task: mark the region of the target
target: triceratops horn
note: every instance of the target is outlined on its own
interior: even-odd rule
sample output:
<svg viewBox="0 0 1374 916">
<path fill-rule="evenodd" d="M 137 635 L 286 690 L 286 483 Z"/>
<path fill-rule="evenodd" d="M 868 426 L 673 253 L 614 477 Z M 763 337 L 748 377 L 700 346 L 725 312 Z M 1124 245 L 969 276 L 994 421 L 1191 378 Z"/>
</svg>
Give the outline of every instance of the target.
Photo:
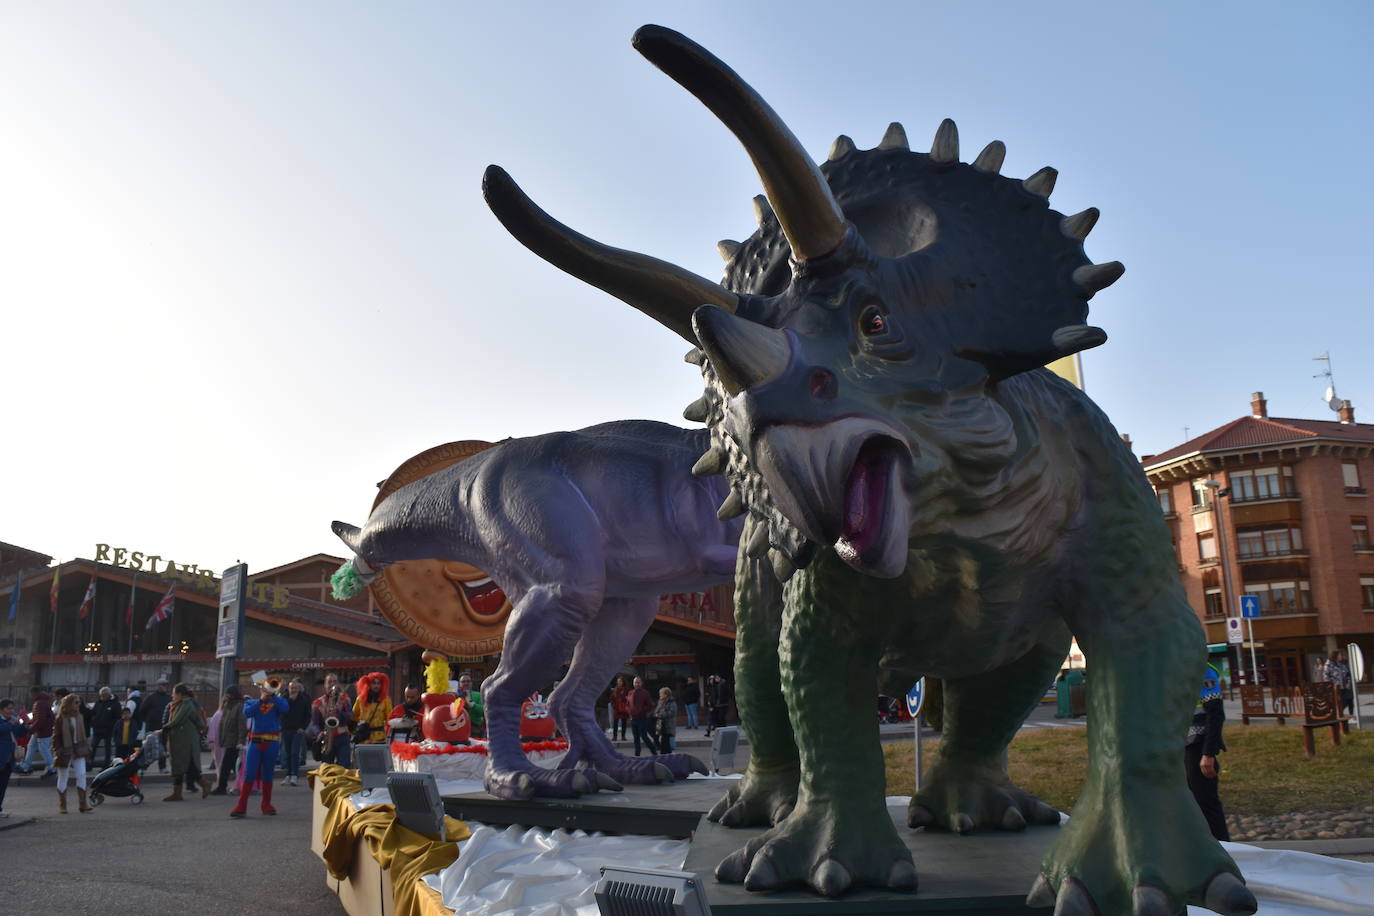
<svg viewBox="0 0 1374 916">
<path fill-rule="evenodd" d="M 679 33 L 657 25 L 645 25 L 635 32 L 632 45 L 643 55 L 705 104 L 740 140 L 753 161 L 797 261 L 829 255 L 841 245 L 846 231 L 845 219 L 822 174 L 784 122 L 766 102 L 730 68 L 699 45 Z"/>
<path fill-rule="evenodd" d="M 732 397 L 745 389 L 768 381 L 782 374 L 790 363 L 791 347 L 785 332 L 741 318 L 715 306 L 703 306 L 693 314 L 693 327 L 721 384 Z"/>
<path fill-rule="evenodd" d="M 706 302 L 734 312 L 739 299 L 723 287 L 675 265 L 639 253 L 612 248 L 576 232 L 552 218 L 531 201 L 504 170 L 494 165 L 488 167 L 483 177 L 483 191 L 487 204 L 506 229 L 527 248 L 557 267 L 639 309 L 688 340 L 695 342 L 691 328 L 691 312 Z"/>
</svg>

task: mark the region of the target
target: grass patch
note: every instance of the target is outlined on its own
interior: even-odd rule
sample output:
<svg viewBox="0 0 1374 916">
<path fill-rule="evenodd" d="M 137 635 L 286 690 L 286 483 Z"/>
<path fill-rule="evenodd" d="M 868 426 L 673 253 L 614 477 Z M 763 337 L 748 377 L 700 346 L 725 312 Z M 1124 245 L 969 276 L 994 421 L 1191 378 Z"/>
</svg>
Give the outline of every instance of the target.
<svg viewBox="0 0 1374 916">
<path fill-rule="evenodd" d="M 1301 729 L 1293 726 L 1240 726 L 1227 726 L 1224 736 L 1229 749 L 1221 755 L 1221 793 L 1228 815 L 1269 815 L 1292 811 L 1358 810 L 1374 798 L 1374 733 L 1351 731 L 1337 748 L 1330 744 L 1329 731 L 1316 731 L 1317 756 L 1310 760 L 1303 754 Z M 1013 742 L 1008 756 L 1012 780 L 1051 805 L 1072 814 L 1088 768 L 1086 728 L 1021 730 Z M 914 788 L 913 743 L 900 742 L 883 745 L 888 795 L 910 795 Z M 939 738 L 922 742 L 927 766 L 938 751 Z"/>
</svg>

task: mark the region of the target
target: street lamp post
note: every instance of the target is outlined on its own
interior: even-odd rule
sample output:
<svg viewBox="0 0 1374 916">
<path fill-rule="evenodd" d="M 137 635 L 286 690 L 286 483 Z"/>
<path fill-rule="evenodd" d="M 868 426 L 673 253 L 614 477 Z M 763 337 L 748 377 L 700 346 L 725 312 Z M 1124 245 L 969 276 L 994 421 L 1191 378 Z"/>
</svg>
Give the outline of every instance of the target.
<svg viewBox="0 0 1374 916">
<path fill-rule="evenodd" d="M 1227 548 L 1227 538 L 1228 532 L 1224 523 L 1222 508 L 1222 499 L 1229 497 L 1229 488 L 1224 488 L 1219 480 L 1209 479 L 1204 483 L 1212 492 L 1213 505 L 1220 563 L 1222 568 L 1223 584 L 1223 613 L 1229 619 L 1232 601 L 1232 586 L 1231 573 Z M 1251 655 L 1251 673 L 1258 684 L 1258 669 L 1255 654 L 1253 630 L 1249 630 Z M 1237 651 L 1238 668 L 1243 679 L 1246 673 L 1244 666 L 1244 647 Z"/>
</svg>

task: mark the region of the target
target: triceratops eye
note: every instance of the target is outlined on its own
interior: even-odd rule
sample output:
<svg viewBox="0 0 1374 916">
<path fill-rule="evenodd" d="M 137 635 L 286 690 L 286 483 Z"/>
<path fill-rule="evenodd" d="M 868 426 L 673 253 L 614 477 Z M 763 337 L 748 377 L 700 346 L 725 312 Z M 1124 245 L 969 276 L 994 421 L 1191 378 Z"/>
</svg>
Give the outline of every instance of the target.
<svg viewBox="0 0 1374 916">
<path fill-rule="evenodd" d="M 869 304 L 861 311 L 858 322 L 860 333 L 866 337 L 880 337 L 886 334 L 889 329 L 888 318 L 877 304 Z"/>
</svg>

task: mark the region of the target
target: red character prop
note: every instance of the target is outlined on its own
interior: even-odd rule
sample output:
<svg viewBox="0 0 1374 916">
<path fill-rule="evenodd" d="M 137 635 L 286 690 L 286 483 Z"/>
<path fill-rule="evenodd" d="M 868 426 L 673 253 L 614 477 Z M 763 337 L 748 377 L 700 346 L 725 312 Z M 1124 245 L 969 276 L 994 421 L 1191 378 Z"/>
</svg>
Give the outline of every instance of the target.
<svg viewBox="0 0 1374 916">
<path fill-rule="evenodd" d="M 464 700 L 449 694 L 434 694 L 426 693 L 422 699 L 425 711 L 422 727 L 422 732 L 426 738 L 439 743 L 467 743 L 471 736 L 471 720 Z"/>
<path fill-rule="evenodd" d="M 556 725 L 549 713 L 548 705 L 537 692 L 522 704 L 519 733 L 521 740 L 537 740 L 544 741 L 554 738 Z"/>
</svg>

